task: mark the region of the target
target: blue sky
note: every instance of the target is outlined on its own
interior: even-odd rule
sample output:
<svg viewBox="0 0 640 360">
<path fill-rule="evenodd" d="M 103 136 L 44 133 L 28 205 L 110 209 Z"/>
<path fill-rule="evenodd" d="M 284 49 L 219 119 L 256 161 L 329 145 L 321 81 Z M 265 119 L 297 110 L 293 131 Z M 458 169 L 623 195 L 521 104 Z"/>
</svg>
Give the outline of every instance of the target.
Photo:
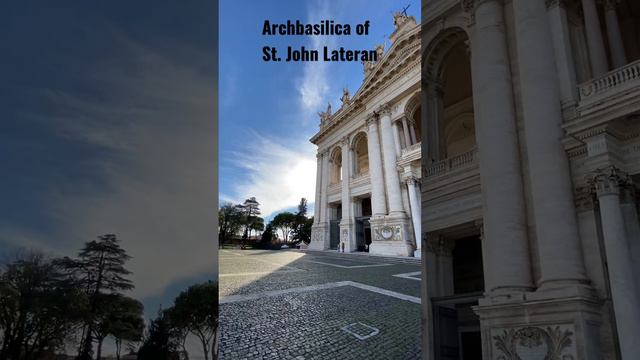
<svg viewBox="0 0 640 360">
<path fill-rule="evenodd" d="M 217 272 L 215 228 L 214 151 L 215 147 L 214 118 L 216 41 L 217 37 L 215 3 L 203 0 L 176 2 L 171 0 L 123 1 L 94 2 L 62 1 L 3 1 L 0 5 L 0 39 L 2 58 L 0 72 L 0 258 L 5 260 L 21 248 L 38 249 L 53 256 L 75 255 L 85 242 L 105 233 L 116 233 L 132 258 L 128 265 L 137 288 L 130 294 L 144 302 L 147 315 L 155 315 L 159 305 L 169 306 L 174 297 L 189 284 L 215 278 Z"/>
<path fill-rule="evenodd" d="M 262 206 L 264 216 L 269 218 L 279 211 L 295 208 L 302 196 L 309 200 L 309 213 L 313 214 L 316 168 L 316 147 L 307 140 L 318 130 L 319 118 L 317 113 L 326 109 L 327 103 L 331 102 L 334 111 L 340 107 L 343 87 L 348 87 L 352 96 L 357 91 L 363 79 L 363 68 L 361 62 L 263 62 L 262 57 L 262 46 L 276 46 L 281 55 L 285 55 L 287 46 L 317 48 L 326 45 L 332 48 L 343 46 L 348 49 L 373 49 L 375 45 L 383 43 L 389 48 L 388 36 L 394 31 L 392 13 L 410 5 L 407 12 L 419 21 L 420 2 L 416 0 L 397 1 L 391 0 L 278 0 L 265 1 L 220 1 L 220 124 L 220 200 L 238 203 L 254 195 Z M 324 19 L 352 25 L 352 34 L 356 24 L 369 20 L 371 24 L 369 36 L 262 36 L 262 30 L 265 18 L 274 23 L 283 23 L 287 20 L 316 23 Z"/>
</svg>

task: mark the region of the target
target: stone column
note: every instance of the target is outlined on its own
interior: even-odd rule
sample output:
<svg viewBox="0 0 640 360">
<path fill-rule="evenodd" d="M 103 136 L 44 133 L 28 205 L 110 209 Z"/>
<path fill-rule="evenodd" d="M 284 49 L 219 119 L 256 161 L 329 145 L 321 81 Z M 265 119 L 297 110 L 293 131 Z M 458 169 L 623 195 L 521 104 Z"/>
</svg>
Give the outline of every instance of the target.
<svg viewBox="0 0 640 360">
<path fill-rule="evenodd" d="M 316 155 L 317 161 L 316 188 L 315 196 L 314 209 L 314 224 L 320 223 L 320 210 L 322 186 L 322 153 L 319 153 Z"/>
<path fill-rule="evenodd" d="M 384 160 L 384 176 L 386 188 L 386 192 L 389 202 L 389 214 L 404 214 L 401 197 L 400 182 L 396 165 L 395 146 L 391 126 L 390 109 L 387 103 L 379 108 L 380 123 L 381 131 L 381 138 Z"/>
<path fill-rule="evenodd" d="M 409 129 L 411 141 L 412 145 L 417 143 L 417 140 L 415 130 L 415 126 L 413 123 L 413 121 L 412 121 L 410 122 L 409 123 Z"/>
<path fill-rule="evenodd" d="M 620 184 L 622 180 L 613 168 L 609 174 L 601 174 L 595 177 L 596 190 L 600 207 L 600 211 L 609 278 L 621 354 L 622 359 L 635 359 L 640 352 L 640 342 L 636 340 L 640 329 L 640 300 L 636 286 L 623 215 L 620 205 Z"/>
<path fill-rule="evenodd" d="M 586 279 L 584 263 L 578 230 L 569 162 L 561 140 L 564 136 L 557 75 L 554 57 L 552 37 L 544 1 L 513 1 L 515 27 L 521 90 L 522 106 L 526 139 L 532 199 L 535 218 L 541 277 L 537 284 L 553 288 L 556 283 L 562 286 L 584 283 Z M 485 221 L 485 231 L 490 238 L 487 225 Z"/>
<path fill-rule="evenodd" d="M 403 131 L 405 144 L 405 148 L 409 147 L 412 144 L 409 132 L 407 121 L 406 117 L 403 116 L 402 119 Z"/>
<path fill-rule="evenodd" d="M 398 128 L 398 123 L 397 121 L 392 123 L 393 132 L 395 143 L 396 156 L 400 156 L 402 152 L 400 138 Z"/>
<path fill-rule="evenodd" d="M 408 177 L 406 181 L 408 189 L 410 206 L 411 210 L 411 218 L 414 230 L 414 235 L 416 243 L 416 250 L 413 256 L 415 256 L 420 253 L 421 249 L 421 206 L 419 190 L 418 184 L 418 180 L 414 177 Z"/>
<path fill-rule="evenodd" d="M 616 10 L 620 0 L 604 0 L 603 3 L 605 11 L 605 17 L 608 37 L 612 60 L 614 68 L 618 68 L 627 64 L 623 41 L 619 24 L 618 17 Z"/>
<path fill-rule="evenodd" d="M 430 298 L 448 296 L 454 294 L 453 272 L 453 263 L 452 252 L 455 246 L 455 242 L 444 237 L 436 233 L 427 233 L 425 245 L 427 254 L 426 263 L 432 263 L 436 266 L 431 270 L 435 272 L 433 275 L 436 283 L 429 286 L 430 294 Z"/>
<path fill-rule="evenodd" d="M 445 151 L 442 141 L 439 140 L 443 138 L 443 128 L 440 124 L 439 118 L 442 114 L 443 109 L 442 98 L 443 94 L 440 86 L 435 81 L 423 80 L 427 83 L 422 86 L 426 88 L 424 96 L 426 98 L 425 102 L 425 106 L 422 110 L 424 115 L 421 115 L 424 119 L 425 126 L 423 128 L 426 132 L 426 156 L 423 162 L 428 166 L 435 162 L 440 160 L 444 157 Z"/>
<path fill-rule="evenodd" d="M 640 274 L 640 219 L 638 215 L 638 211 L 637 204 L 638 200 L 636 193 L 635 185 L 630 180 L 621 190 L 620 198 L 622 210 L 626 227 L 626 232 L 630 247 L 630 254 L 632 261 L 633 269 L 634 274 Z M 635 278 L 636 284 L 636 290 L 640 293 L 640 276 Z"/>
<path fill-rule="evenodd" d="M 341 191 L 342 213 L 342 218 L 340 222 L 340 241 L 345 243 L 345 252 L 350 252 L 355 251 L 352 231 L 351 230 L 351 225 L 353 224 L 352 217 L 352 201 L 351 199 L 349 182 L 351 177 L 351 162 L 349 137 L 345 136 L 341 141 L 342 169 L 342 184 Z"/>
<path fill-rule="evenodd" d="M 329 176 L 329 154 L 326 149 L 322 155 L 322 183 L 320 203 L 320 223 L 327 223 L 329 219 L 328 214 L 328 198 Z"/>
<path fill-rule="evenodd" d="M 508 53 L 502 1 L 490 0 L 475 3 L 475 23 L 472 33 L 471 45 L 472 51 L 471 55 L 474 108 L 478 145 L 481 187 L 483 198 L 483 216 L 486 239 L 482 254 L 485 258 L 485 287 L 488 293 L 524 291 L 532 289 L 532 281 L 526 223 L 515 113 L 513 99 L 511 72 Z"/>
<path fill-rule="evenodd" d="M 552 30 L 555 59 L 557 67 L 563 105 L 570 106 L 574 105 L 578 99 L 578 95 L 575 66 L 568 22 L 565 0 L 548 1 L 548 13 L 550 25 Z"/>
<path fill-rule="evenodd" d="M 369 173 L 371 184 L 371 189 L 372 215 L 375 217 L 386 215 L 387 209 L 385 199 L 385 190 L 381 156 L 377 122 L 377 118 L 373 113 L 367 120 L 368 132 L 367 145 L 368 143 L 369 167 Z"/>
<path fill-rule="evenodd" d="M 608 64 L 599 20 L 595 0 L 582 0 L 582 7 L 584 15 L 585 28 L 592 71 L 592 76 L 595 78 L 602 75 L 608 71 Z"/>
</svg>

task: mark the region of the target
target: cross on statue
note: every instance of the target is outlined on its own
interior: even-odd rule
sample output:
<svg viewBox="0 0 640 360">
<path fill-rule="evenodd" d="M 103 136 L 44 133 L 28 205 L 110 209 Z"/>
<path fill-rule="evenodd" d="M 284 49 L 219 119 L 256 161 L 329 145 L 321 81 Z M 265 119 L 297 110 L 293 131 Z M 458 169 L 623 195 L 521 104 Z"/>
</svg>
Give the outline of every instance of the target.
<svg viewBox="0 0 640 360">
<path fill-rule="evenodd" d="M 405 16 L 408 16 L 406 10 L 407 12 L 407 10 L 410 6 L 410 4 L 409 4 L 404 8 L 403 9 L 401 13 Z"/>
</svg>

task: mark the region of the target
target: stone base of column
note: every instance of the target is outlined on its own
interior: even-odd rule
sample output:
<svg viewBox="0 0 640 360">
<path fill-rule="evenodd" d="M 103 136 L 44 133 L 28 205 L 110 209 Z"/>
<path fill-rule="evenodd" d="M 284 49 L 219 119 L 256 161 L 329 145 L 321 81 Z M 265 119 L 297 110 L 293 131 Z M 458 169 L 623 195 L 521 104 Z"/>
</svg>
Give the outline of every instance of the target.
<svg viewBox="0 0 640 360">
<path fill-rule="evenodd" d="M 390 215 L 379 217 L 375 217 L 370 219 L 372 237 L 372 242 L 369 248 L 369 252 L 376 255 L 401 256 L 413 257 L 415 249 L 410 220 L 403 212 L 399 214 Z"/>
<path fill-rule="evenodd" d="M 311 241 L 308 247 L 309 250 L 328 250 L 330 245 L 329 242 L 329 232 L 328 234 L 329 226 L 325 223 L 321 223 L 312 225 L 311 236 Z"/>
<path fill-rule="evenodd" d="M 602 308 L 602 302 L 594 297 L 578 296 L 543 300 L 527 299 L 523 301 L 515 299 L 510 303 L 494 304 L 491 299 L 484 298 L 479 301 L 480 305 L 472 308 L 480 318 L 484 359 L 579 359 L 592 360 L 601 359 L 599 340 Z M 530 293 L 520 293 L 520 299 L 529 297 Z"/>
<path fill-rule="evenodd" d="M 357 248 L 355 238 L 355 223 L 351 222 L 347 222 L 341 221 L 340 226 L 339 224 L 340 230 L 340 237 L 339 250 L 341 251 L 342 242 L 344 244 L 344 252 L 353 252 L 357 251 Z"/>
<path fill-rule="evenodd" d="M 416 258 L 421 258 L 421 249 L 418 249 L 414 251 L 414 255 L 412 255 Z"/>
</svg>

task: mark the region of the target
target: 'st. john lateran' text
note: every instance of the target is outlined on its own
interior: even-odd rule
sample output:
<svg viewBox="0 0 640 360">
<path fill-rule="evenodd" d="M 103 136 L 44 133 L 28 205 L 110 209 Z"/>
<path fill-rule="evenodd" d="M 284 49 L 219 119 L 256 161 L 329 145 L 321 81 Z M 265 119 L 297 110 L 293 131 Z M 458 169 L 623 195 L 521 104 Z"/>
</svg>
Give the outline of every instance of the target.
<svg viewBox="0 0 640 360">
<path fill-rule="evenodd" d="M 303 46 L 296 48 L 289 46 L 284 60 L 287 62 L 311 62 L 324 61 L 328 62 L 345 61 L 352 62 L 370 61 L 374 62 L 377 61 L 377 54 L 375 50 L 351 50 L 341 47 L 337 49 L 330 49 L 324 46 L 321 51 L 316 49 L 308 49 Z M 282 61 L 282 58 L 279 56 L 277 48 L 266 46 L 263 49 L 263 61 Z M 322 59 L 320 56 L 322 52 Z"/>
</svg>

